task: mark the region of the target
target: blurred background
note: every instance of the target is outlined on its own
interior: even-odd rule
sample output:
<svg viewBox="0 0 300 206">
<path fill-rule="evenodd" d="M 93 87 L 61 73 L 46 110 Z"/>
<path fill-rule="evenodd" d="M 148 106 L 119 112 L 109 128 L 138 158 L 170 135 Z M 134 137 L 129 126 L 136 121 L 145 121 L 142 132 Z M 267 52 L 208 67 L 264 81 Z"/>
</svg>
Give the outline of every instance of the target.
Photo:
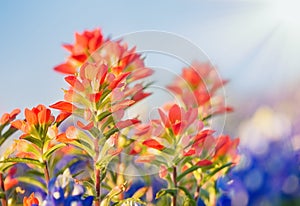
<svg viewBox="0 0 300 206">
<path fill-rule="evenodd" d="M 222 78 L 231 80 L 225 89 L 228 103 L 235 108 L 235 113 L 227 115 L 225 131 L 234 137 L 239 136 L 243 147 L 254 151 L 255 155 L 264 154 L 268 151 L 269 142 L 290 140 L 290 150 L 297 151 L 300 147 L 300 120 L 299 116 L 300 94 L 299 90 L 300 70 L 300 12 L 300 1 L 294 0 L 170 0 L 137 1 L 132 0 L 122 1 L 111 0 L 107 1 L 90 0 L 86 1 L 56 0 L 44 2 L 34 1 L 12 1 L 0 1 L 0 68 L 1 72 L 0 85 L 0 115 L 15 108 L 33 107 L 40 103 L 49 105 L 63 98 L 62 88 L 66 86 L 61 75 L 53 71 L 53 67 L 64 61 L 67 54 L 61 47 L 61 43 L 72 43 L 74 39 L 74 32 L 81 32 L 86 29 L 101 28 L 105 36 L 119 37 L 125 34 L 138 31 L 151 30 L 171 32 L 188 40 L 205 52 L 213 64 L 217 66 Z M 297 185 L 293 184 L 294 192 L 300 190 L 299 179 L 296 179 Z M 290 187 L 287 182 L 282 189 Z"/>
</svg>

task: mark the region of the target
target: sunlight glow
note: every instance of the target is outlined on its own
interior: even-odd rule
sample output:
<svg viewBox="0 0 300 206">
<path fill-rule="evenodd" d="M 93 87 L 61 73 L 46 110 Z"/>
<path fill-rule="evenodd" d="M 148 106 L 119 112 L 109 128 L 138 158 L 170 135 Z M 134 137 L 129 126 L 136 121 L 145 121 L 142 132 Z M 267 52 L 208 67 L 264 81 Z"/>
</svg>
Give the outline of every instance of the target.
<svg viewBox="0 0 300 206">
<path fill-rule="evenodd" d="M 267 3 L 270 5 L 270 9 L 271 15 L 275 15 L 274 16 L 278 21 L 280 23 L 288 27 L 300 27 L 300 1 L 298 0 L 272 0 Z"/>
</svg>

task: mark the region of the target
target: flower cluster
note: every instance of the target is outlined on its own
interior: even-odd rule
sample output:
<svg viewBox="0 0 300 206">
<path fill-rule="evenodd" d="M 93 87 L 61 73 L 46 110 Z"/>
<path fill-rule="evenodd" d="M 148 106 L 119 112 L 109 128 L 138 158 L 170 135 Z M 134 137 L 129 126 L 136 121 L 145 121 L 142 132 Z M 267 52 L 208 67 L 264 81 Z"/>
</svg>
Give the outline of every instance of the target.
<svg viewBox="0 0 300 206">
<path fill-rule="evenodd" d="M 181 76 L 176 79 L 172 84 L 167 87 L 177 95 L 187 107 L 191 107 L 198 108 L 199 112 L 199 115 L 201 115 L 201 120 L 205 120 L 217 114 L 221 114 L 226 112 L 230 112 L 234 109 L 225 105 L 224 98 L 223 96 L 217 94 L 218 90 L 223 89 L 223 86 L 229 81 L 221 79 L 215 67 L 208 63 L 204 63 L 194 62 L 192 65 L 186 68 L 183 68 Z"/>
<path fill-rule="evenodd" d="M 199 117 L 197 108 L 191 108 L 186 111 L 185 109 L 176 104 L 166 106 L 165 110 L 159 109 L 160 119 L 153 120 L 147 125 L 142 125 L 136 128 L 136 139 L 130 153 L 138 156 L 136 160 L 138 162 L 148 163 L 159 167 L 159 176 L 169 182 L 168 189 L 162 191 L 169 191 L 171 189 L 177 192 L 173 195 L 184 197 L 182 205 L 184 201 L 190 204 L 195 204 L 195 200 L 202 199 L 208 203 L 213 201 L 210 198 L 200 197 L 200 192 L 209 191 L 212 186 L 208 180 L 211 178 L 212 174 L 225 174 L 227 170 L 222 170 L 237 162 L 239 158 L 237 151 L 237 147 L 239 143 L 239 139 L 230 140 L 229 136 L 222 135 L 218 136 L 214 135 L 214 131 L 210 129 L 204 128 L 204 124 Z M 165 195 L 167 193 L 158 193 L 158 197 Z M 183 187 L 189 191 L 185 190 L 180 191 Z M 201 189 L 198 185 L 202 185 Z"/>
<path fill-rule="evenodd" d="M 146 90 L 151 84 L 146 80 L 154 71 L 145 66 L 143 57 L 120 40 L 114 41 L 103 37 L 99 28 L 92 31 L 85 31 L 81 34 L 75 33 L 75 44 L 64 44 L 63 46 L 70 54 L 65 62 L 55 67 L 54 70 L 64 74 L 69 87 L 64 90 L 64 99 L 49 106 L 40 105 L 24 111 L 24 119 L 15 119 L 20 110 L 16 110 L 9 114 L 4 114 L 0 122 L 0 145 L 16 131 L 21 131 L 21 135 L 5 153 L 0 162 L 0 198 L 3 206 L 21 204 L 28 206 L 71 205 L 87 206 L 132 205 L 192 205 L 201 204 L 214 205 L 218 192 L 215 188 L 217 178 L 226 174 L 229 169 L 239 161 L 237 150 L 239 139 L 232 139 L 226 135 L 216 133 L 207 120 L 218 114 L 231 111 L 217 91 L 227 82 L 219 78 L 218 73 L 210 64 L 195 63 L 183 70 L 182 75 L 167 87 L 180 99 L 180 103 L 176 102 L 163 105 L 158 110 L 159 118 L 153 119 L 146 123 L 142 122 L 138 116 L 129 116 L 126 111 L 152 94 Z M 157 173 L 151 178 L 147 175 L 137 180 L 127 175 L 125 171 L 131 166 L 146 169 L 156 167 Z M 60 110 L 56 118 L 51 109 Z M 137 181 L 142 181 L 143 186 L 136 188 Z M 10 129 L 4 130 L 8 125 Z"/>
</svg>

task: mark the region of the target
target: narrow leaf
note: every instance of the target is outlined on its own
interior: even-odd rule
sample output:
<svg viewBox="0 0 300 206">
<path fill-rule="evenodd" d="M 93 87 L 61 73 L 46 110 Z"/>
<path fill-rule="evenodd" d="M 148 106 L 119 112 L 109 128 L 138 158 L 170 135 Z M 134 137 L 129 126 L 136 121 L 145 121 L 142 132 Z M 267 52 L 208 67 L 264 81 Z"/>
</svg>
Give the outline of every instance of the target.
<svg viewBox="0 0 300 206">
<path fill-rule="evenodd" d="M 204 179 L 204 183 L 207 181 L 217 173 L 221 170 L 225 168 L 229 167 L 234 163 L 229 162 L 231 163 L 228 163 L 219 167 L 214 170 Z"/>
<path fill-rule="evenodd" d="M 97 117 L 97 121 L 101 122 L 99 121 L 101 121 L 106 117 L 112 114 L 110 113 L 112 112 L 106 111 L 104 112 L 103 112 L 99 115 Z"/>
<path fill-rule="evenodd" d="M 20 176 L 22 177 L 17 177 L 18 181 L 21 182 L 29 184 L 40 188 L 46 192 L 47 190 L 47 189 L 46 185 L 37 179 L 27 176 Z"/>
<path fill-rule="evenodd" d="M 21 158 L 15 157 L 17 158 L 9 158 L 5 160 L 0 161 L 0 163 L 2 163 L 12 162 L 19 163 L 32 164 L 36 165 L 40 167 L 44 167 L 44 164 L 39 161 L 35 159 L 27 158 Z"/>
<path fill-rule="evenodd" d="M 184 177 L 188 174 L 200 168 L 210 167 L 208 166 L 194 165 L 193 166 L 189 168 L 179 175 L 178 175 L 176 179 L 178 183 L 183 177 Z"/>
<path fill-rule="evenodd" d="M 43 154 L 43 158 L 44 160 L 48 160 L 53 153 L 57 150 L 67 145 L 64 145 L 66 144 L 60 143 L 52 147 Z"/>
<path fill-rule="evenodd" d="M 42 141 L 34 137 L 30 136 L 25 136 L 27 137 L 22 138 L 32 143 L 40 148 L 44 147 L 43 146 L 43 145 Z"/>
<path fill-rule="evenodd" d="M 6 194 L 4 192 L 0 192 L 0 199 L 2 199 L 6 198 Z"/>
<path fill-rule="evenodd" d="M 196 206 L 196 202 L 193 197 L 190 193 L 187 188 L 180 186 L 177 187 L 184 192 L 186 196 L 187 199 L 188 197 L 189 201 L 187 202 L 189 202 L 189 206 Z"/>
<path fill-rule="evenodd" d="M 135 198 L 131 197 L 133 198 L 128 198 L 124 200 L 118 201 L 119 202 L 113 205 L 114 206 L 132 205 L 137 205 L 133 203 L 138 203 L 138 205 L 145 205 L 147 204 L 139 199 Z"/>
<path fill-rule="evenodd" d="M 107 139 L 116 132 L 120 131 L 119 130 L 118 128 L 113 128 L 106 133 L 104 135 L 106 138 Z"/>
<path fill-rule="evenodd" d="M 96 192 L 94 184 L 91 183 L 87 181 L 83 181 L 83 183 L 82 183 L 85 188 L 89 191 L 91 191 L 93 196 L 96 196 Z"/>
<path fill-rule="evenodd" d="M 178 191 L 178 189 L 176 188 L 171 188 L 169 189 L 162 189 L 157 193 L 156 194 L 155 200 L 156 199 L 158 199 L 162 197 L 163 196 L 168 194 L 172 196 L 176 196 Z"/>
<path fill-rule="evenodd" d="M 139 198 L 140 198 L 147 192 L 148 188 L 149 187 L 143 187 L 139 189 L 133 194 L 132 198 L 138 199 Z"/>
<path fill-rule="evenodd" d="M 0 146 L 13 134 L 19 129 L 13 128 L 15 127 L 10 127 L 4 134 L 0 136 Z"/>
</svg>

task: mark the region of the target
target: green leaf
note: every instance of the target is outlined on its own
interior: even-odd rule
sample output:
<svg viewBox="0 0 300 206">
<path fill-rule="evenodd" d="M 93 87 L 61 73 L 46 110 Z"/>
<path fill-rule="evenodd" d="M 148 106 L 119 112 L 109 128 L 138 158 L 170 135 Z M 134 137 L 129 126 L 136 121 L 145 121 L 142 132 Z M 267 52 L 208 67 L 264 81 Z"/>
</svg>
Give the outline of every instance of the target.
<svg viewBox="0 0 300 206">
<path fill-rule="evenodd" d="M 34 144 L 30 143 L 31 144 L 27 144 L 26 152 L 32 153 L 34 156 L 34 158 L 32 156 L 32 160 L 33 159 L 39 159 L 41 155 L 41 148 L 37 148 L 39 147 Z"/>
<path fill-rule="evenodd" d="M 194 159 L 190 156 L 185 157 L 181 158 L 184 160 L 181 162 L 181 165 L 185 165 L 187 163 L 192 161 L 190 160 Z"/>
<path fill-rule="evenodd" d="M 174 156 L 175 154 L 175 150 L 170 148 L 165 148 L 162 150 L 160 151 L 169 155 Z"/>
<path fill-rule="evenodd" d="M 41 140 L 31 136 L 26 136 L 28 137 L 22 138 L 32 143 L 40 148 L 44 147 L 43 146 L 43 144 Z"/>
<path fill-rule="evenodd" d="M 4 172 L 15 164 L 16 163 L 4 163 L 0 164 L 0 172 Z"/>
<path fill-rule="evenodd" d="M 145 205 L 147 204 L 139 199 L 135 198 L 131 197 L 133 198 L 126 198 L 128 199 L 118 201 L 118 203 L 112 205 L 117 206 L 128 206 L 135 205 L 132 203 L 139 203 L 141 205 Z"/>
<path fill-rule="evenodd" d="M 114 188 L 106 195 L 101 204 L 101 206 L 103 202 L 104 204 L 102 205 L 106 205 L 104 206 L 108 205 L 107 206 L 111 205 L 109 204 L 113 197 L 114 197 L 122 193 L 123 191 L 124 193 L 125 188 L 126 182 L 124 183 L 123 184 L 119 186 Z"/>
<path fill-rule="evenodd" d="M 231 163 L 228 163 L 217 168 L 210 173 L 209 173 L 207 177 L 206 175 L 206 179 L 205 177 L 203 183 L 205 183 L 207 181 L 217 173 L 221 170 L 225 168 L 229 167 L 234 163 L 229 162 Z"/>
<path fill-rule="evenodd" d="M 44 160 L 48 160 L 53 153 L 57 150 L 64 147 L 65 146 L 67 145 L 63 143 L 60 143 L 52 147 L 43 154 L 43 158 Z"/>
<path fill-rule="evenodd" d="M 72 174 L 72 177 L 75 178 L 81 174 L 83 174 L 85 171 L 85 169 L 83 169 L 81 170 L 76 173 Z"/>
<path fill-rule="evenodd" d="M 101 131 L 104 131 L 107 126 L 108 128 L 108 125 L 111 125 L 109 124 L 114 123 L 114 118 L 111 116 L 109 116 L 106 120 L 101 126 Z"/>
<path fill-rule="evenodd" d="M 21 176 L 16 178 L 19 180 L 17 181 L 25 183 L 38 187 L 42 189 L 46 192 L 47 190 L 46 185 L 37 179 L 27 176 Z"/>
<path fill-rule="evenodd" d="M 113 128 L 110 130 L 105 134 L 104 135 L 106 139 L 107 139 L 116 132 L 120 131 L 119 130 L 118 128 Z"/>
<path fill-rule="evenodd" d="M 147 89 L 149 87 L 155 83 L 155 81 L 152 81 L 143 86 L 143 90 Z"/>
<path fill-rule="evenodd" d="M 103 101 L 107 96 L 108 95 L 112 92 L 109 90 L 105 90 L 101 96 L 100 101 L 98 101 L 102 103 Z"/>
<path fill-rule="evenodd" d="M 44 177 L 44 173 L 37 170 L 28 170 L 30 171 L 26 171 L 26 176 L 31 176 L 29 177 L 38 176 L 43 178 Z"/>
<path fill-rule="evenodd" d="M 38 166 L 42 168 L 45 166 L 44 164 L 39 161 L 35 159 L 27 158 L 21 158 L 15 157 L 17 158 L 10 158 L 0 161 L 0 163 L 4 163 L 13 162 L 18 163 L 33 164 Z"/>
<path fill-rule="evenodd" d="M 193 197 L 193 195 L 191 195 L 187 188 L 180 186 L 177 187 L 184 192 L 186 196 L 186 199 L 188 199 L 189 206 L 196 206 L 196 202 Z"/>
<path fill-rule="evenodd" d="M 100 139 L 103 135 L 102 134 L 98 129 L 98 128 L 93 127 L 89 130 L 88 131 L 91 135 L 93 138 L 97 138 L 100 137 Z"/>
<path fill-rule="evenodd" d="M 6 194 L 4 192 L 0 192 L 0 199 L 2 199 L 6 197 Z"/>
<path fill-rule="evenodd" d="M 179 175 L 178 175 L 176 179 L 178 183 L 183 177 L 184 177 L 188 174 L 200 168 L 210 168 L 211 166 L 212 165 L 207 166 L 203 166 L 195 165 L 189 168 Z"/>
<path fill-rule="evenodd" d="M 88 155 L 93 158 L 95 154 L 95 153 L 92 149 L 82 143 L 84 143 L 84 141 L 80 142 L 80 141 L 75 140 L 69 143 L 71 144 L 78 147 L 84 151 L 87 152 Z"/>
<path fill-rule="evenodd" d="M 139 199 L 140 198 L 147 192 L 148 188 L 149 187 L 143 187 L 139 189 L 133 194 L 132 198 Z"/>
<path fill-rule="evenodd" d="M 85 142 L 85 146 L 86 144 L 89 148 L 94 149 L 94 142 L 91 138 L 90 136 L 89 136 L 84 132 L 80 130 L 78 130 L 78 141 L 81 142 L 81 141 Z"/>
<path fill-rule="evenodd" d="M 10 127 L 4 134 L 0 136 L 0 146 L 13 134 L 17 131 L 18 131 L 16 128 L 12 127 Z"/>
<path fill-rule="evenodd" d="M 93 196 L 96 196 L 96 192 L 94 184 L 93 184 L 88 181 L 84 181 L 82 182 L 83 186 L 88 190 L 86 191 L 91 191 Z"/>
<path fill-rule="evenodd" d="M 186 206 L 196 206 L 196 201 L 193 199 L 188 198 L 190 197 L 185 196 L 183 202 L 183 204 L 181 205 Z"/>
<path fill-rule="evenodd" d="M 101 121 L 108 116 L 112 114 L 112 113 L 108 111 L 105 111 L 103 112 L 99 115 L 98 115 L 96 119 L 99 123 Z"/>
<path fill-rule="evenodd" d="M 172 196 L 176 196 L 178 191 L 178 189 L 176 188 L 171 188 L 169 189 L 162 189 L 157 193 L 156 194 L 155 200 L 156 199 L 158 199 L 162 197 L 163 196 L 168 194 Z"/>
<path fill-rule="evenodd" d="M 207 115 L 207 116 L 202 118 L 202 120 L 203 122 L 207 120 L 213 116 L 211 115 Z"/>
</svg>

